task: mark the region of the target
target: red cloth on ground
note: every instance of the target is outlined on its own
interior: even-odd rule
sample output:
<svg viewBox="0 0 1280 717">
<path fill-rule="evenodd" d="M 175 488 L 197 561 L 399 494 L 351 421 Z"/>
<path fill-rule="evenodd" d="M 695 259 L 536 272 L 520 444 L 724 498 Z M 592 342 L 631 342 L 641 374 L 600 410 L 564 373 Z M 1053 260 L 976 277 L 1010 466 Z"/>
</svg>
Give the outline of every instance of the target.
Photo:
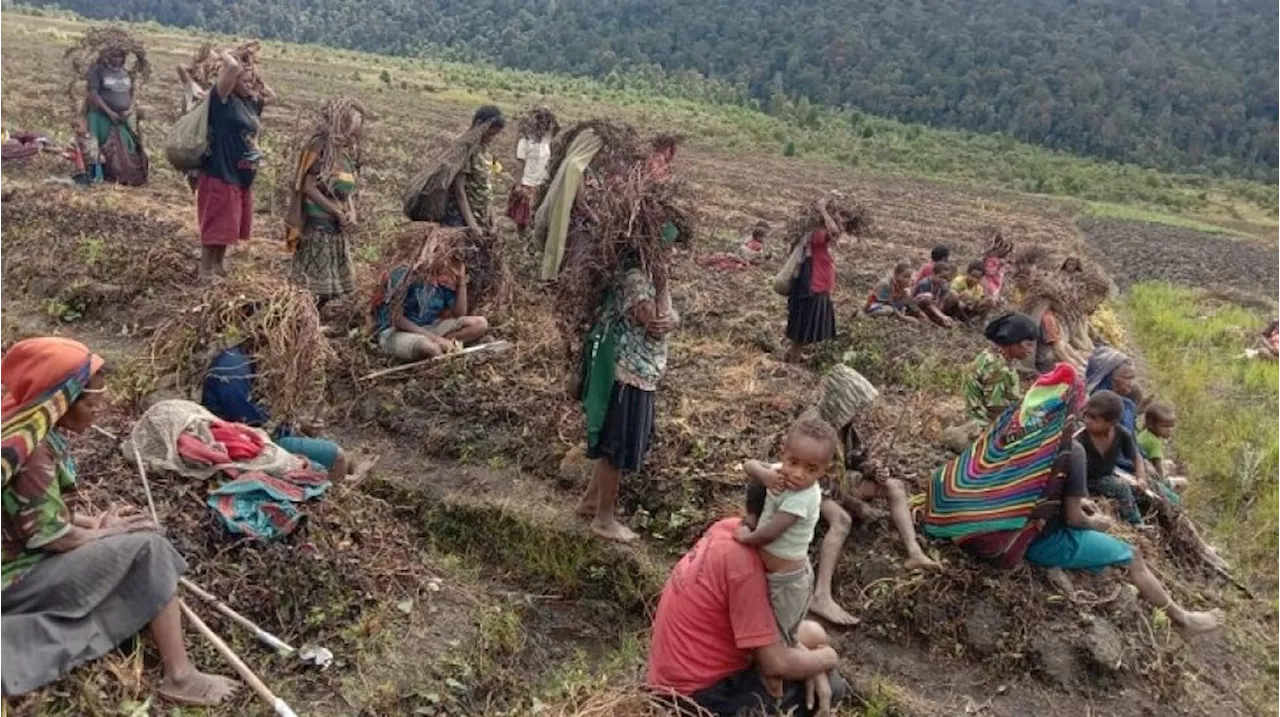
<svg viewBox="0 0 1280 717">
<path fill-rule="evenodd" d="M 654 618 L 649 660 L 647 683 L 651 688 L 690 695 L 750 667 L 754 650 L 781 641 L 768 592 L 766 572 L 757 551 L 739 543 L 733 537 L 741 519 L 731 518 L 715 523 L 673 569 L 664 587 Z"/>
<path fill-rule="evenodd" d="M 210 425 L 210 431 L 214 438 L 226 448 L 227 455 L 234 461 L 244 461 L 251 460 L 261 454 L 265 441 L 260 434 L 250 427 L 244 424 L 215 421 Z"/>
<path fill-rule="evenodd" d="M 254 205 L 252 189 L 234 185 L 201 172 L 197 186 L 197 213 L 202 246 L 230 246 L 250 238 Z"/>
<path fill-rule="evenodd" d="M 830 251 L 830 238 L 826 229 L 817 229 L 810 235 L 809 248 L 812 261 L 812 272 L 809 290 L 813 294 L 828 293 L 834 288 L 835 278 L 834 260 Z"/>
</svg>

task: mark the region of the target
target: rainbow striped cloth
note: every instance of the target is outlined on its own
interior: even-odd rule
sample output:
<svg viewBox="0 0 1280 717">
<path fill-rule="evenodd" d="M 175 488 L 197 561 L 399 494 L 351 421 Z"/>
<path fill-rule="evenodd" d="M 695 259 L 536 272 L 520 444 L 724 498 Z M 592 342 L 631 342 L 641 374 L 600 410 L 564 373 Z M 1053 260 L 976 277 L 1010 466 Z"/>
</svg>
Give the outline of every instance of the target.
<svg viewBox="0 0 1280 717">
<path fill-rule="evenodd" d="M 1002 531 L 1017 531 L 1027 525 L 1033 511 L 1041 500 L 1053 471 L 1054 461 L 1070 436 L 1066 429 L 1083 393 L 1075 370 L 1066 364 L 1059 364 L 1054 370 L 1041 376 L 1029 390 L 1019 406 L 1009 408 L 965 451 L 935 472 L 927 485 L 923 516 L 924 531 L 931 536 L 961 542 L 977 536 Z"/>
</svg>

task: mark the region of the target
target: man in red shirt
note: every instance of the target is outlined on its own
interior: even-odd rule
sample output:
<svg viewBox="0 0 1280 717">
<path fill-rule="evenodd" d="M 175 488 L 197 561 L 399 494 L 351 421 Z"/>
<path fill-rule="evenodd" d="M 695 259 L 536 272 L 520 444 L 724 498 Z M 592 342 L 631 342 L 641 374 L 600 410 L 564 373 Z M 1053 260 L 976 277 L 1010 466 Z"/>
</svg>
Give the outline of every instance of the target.
<svg viewBox="0 0 1280 717">
<path fill-rule="evenodd" d="M 843 697 L 846 685 L 835 671 L 839 658 L 827 642 L 825 631 L 816 622 L 804 621 L 797 632 L 798 646 L 788 648 L 778 630 L 767 587 L 766 572 L 757 551 L 734 540 L 734 532 L 741 521 L 731 517 L 715 523 L 673 569 L 667 581 L 654 618 L 647 682 L 650 689 L 687 706 L 691 702 L 716 715 L 732 716 L 746 709 L 757 709 L 766 714 L 792 714 L 798 717 L 827 715 L 830 705 Z"/>
</svg>

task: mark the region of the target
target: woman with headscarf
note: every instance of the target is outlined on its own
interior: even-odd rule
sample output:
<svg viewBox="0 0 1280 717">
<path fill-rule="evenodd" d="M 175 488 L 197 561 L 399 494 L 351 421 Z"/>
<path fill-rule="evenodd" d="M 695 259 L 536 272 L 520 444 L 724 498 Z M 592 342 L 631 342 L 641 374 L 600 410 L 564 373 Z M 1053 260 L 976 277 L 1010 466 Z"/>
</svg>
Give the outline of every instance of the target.
<svg viewBox="0 0 1280 717">
<path fill-rule="evenodd" d="M 176 584 L 187 565 L 150 519 L 126 508 L 115 508 L 96 516 L 72 510 L 65 499 L 76 487 L 76 465 L 67 444 L 67 435 L 89 430 L 104 394 L 103 359 L 76 341 L 50 337 L 20 341 L 0 359 L 0 380 L 3 384 L 3 590 L 0 594 L 0 620 L 4 694 L 19 695 L 48 684 L 80 665 L 107 653 L 148 625 L 164 665 L 164 679 L 159 691 L 165 699 L 184 705 L 215 705 L 232 695 L 237 683 L 222 677 L 200 673 L 191 663 L 184 644 Z"/>
<path fill-rule="evenodd" d="M 1085 371 L 1086 392 L 1090 395 L 1103 390 L 1113 391 L 1123 399 L 1124 409 L 1120 425 L 1133 435 L 1137 436 L 1137 408 L 1140 397 L 1138 392 L 1136 367 L 1131 358 L 1122 352 L 1108 346 L 1100 346 L 1090 355 Z"/>
<path fill-rule="evenodd" d="M 307 288 L 321 304 L 350 294 L 355 289 L 349 242 L 357 221 L 354 197 L 361 161 L 361 141 L 365 110 L 360 103 L 349 98 L 341 98 L 325 104 L 298 161 L 289 212 L 286 218 L 286 248 L 293 253 L 291 276 L 293 281 Z"/>
<path fill-rule="evenodd" d="M 146 183 L 148 170 L 146 157 L 137 129 L 137 111 L 135 95 L 135 72 L 125 66 L 128 50 L 118 42 L 104 48 L 86 75 L 87 86 L 85 119 L 89 130 L 94 136 L 104 158 L 103 166 L 106 179 L 124 184 L 138 185 Z"/>
</svg>

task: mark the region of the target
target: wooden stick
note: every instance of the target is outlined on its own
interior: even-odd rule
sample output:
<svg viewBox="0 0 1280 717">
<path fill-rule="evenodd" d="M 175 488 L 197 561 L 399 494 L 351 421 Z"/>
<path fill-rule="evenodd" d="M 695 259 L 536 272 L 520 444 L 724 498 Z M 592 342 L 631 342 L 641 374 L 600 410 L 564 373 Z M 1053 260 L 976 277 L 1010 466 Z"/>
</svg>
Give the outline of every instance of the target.
<svg viewBox="0 0 1280 717">
<path fill-rule="evenodd" d="M 142 458 L 136 444 L 131 439 L 130 444 L 133 451 L 136 466 L 143 485 L 146 499 L 154 522 L 159 526 L 160 522 L 151 491 Z"/>
<path fill-rule="evenodd" d="M 298 717 L 285 701 L 276 696 L 236 654 L 225 642 L 212 631 L 186 603 L 180 600 L 179 605 L 186 618 L 213 646 L 263 701 L 270 705 L 279 717 Z"/>
<path fill-rule="evenodd" d="M 433 357 L 409 363 L 378 370 L 364 376 L 358 380 L 365 381 L 392 374 L 406 371 L 442 360 L 460 356 L 488 349 L 493 350 L 504 350 L 510 346 L 509 342 L 503 340 L 469 347 L 456 352 Z"/>
<path fill-rule="evenodd" d="M 180 584 L 222 614 L 253 633 L 260 641 L 275 650 L 290 655 L 295 653 L 296 649 L 260 627 L 256 624 L 186 578 L 179 578 Z"/>
</svg>

